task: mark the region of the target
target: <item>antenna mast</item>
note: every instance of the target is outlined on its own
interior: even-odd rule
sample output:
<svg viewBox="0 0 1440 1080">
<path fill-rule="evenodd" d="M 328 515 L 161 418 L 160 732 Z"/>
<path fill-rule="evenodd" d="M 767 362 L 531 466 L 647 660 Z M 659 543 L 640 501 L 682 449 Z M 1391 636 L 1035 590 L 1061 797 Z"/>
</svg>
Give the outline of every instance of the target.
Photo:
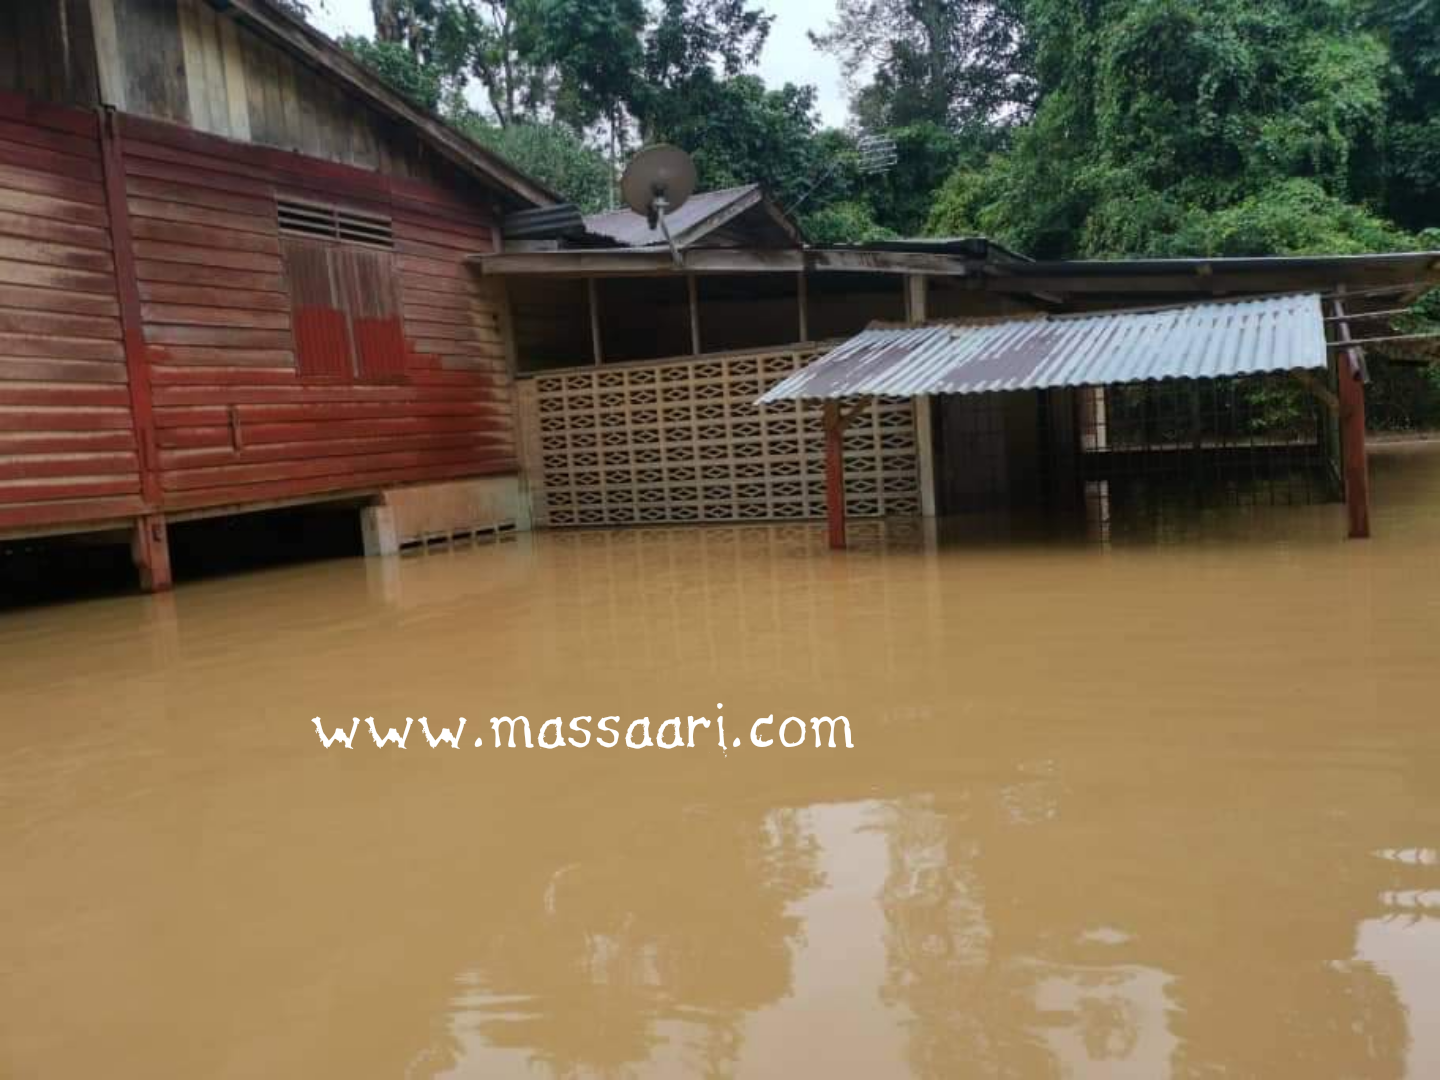
<svg viewBox="0 0 1440 1080">
<path fill-rule="evenodd" d="M 859 173 L 866 176 L 883 174 L 898 162 L 898 152 L 894 138 L 884 135 L 866 135 L 857 140 L 858 164 Z M 825 184 L 838 170 L 844 161 L 837 158 L 786 210 L 786 214 L 793 214 L 811 195 Z"/>
</svg>

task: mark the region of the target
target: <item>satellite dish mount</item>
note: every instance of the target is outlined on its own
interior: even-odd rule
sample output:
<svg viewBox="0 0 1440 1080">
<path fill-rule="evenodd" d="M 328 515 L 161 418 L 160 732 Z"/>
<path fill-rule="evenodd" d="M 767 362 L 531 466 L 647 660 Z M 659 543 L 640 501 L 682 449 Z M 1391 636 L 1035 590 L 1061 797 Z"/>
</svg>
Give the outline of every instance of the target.
<svg viewBox="0 0 1440 1080">
<path fill-rule="evenodd" d="M 621 195 L 632 211 L 645 217 L 652 230 L 658 228 L 664 237 L 677 267 L 684 267 L 683 256 L 670 230 L 666 215 L 680 209 L 694 192 L 697 181 L 695 166 L 687 153 L 666 143 L 644 148 L 631 160 L 621 179 Z"/>
</svg>

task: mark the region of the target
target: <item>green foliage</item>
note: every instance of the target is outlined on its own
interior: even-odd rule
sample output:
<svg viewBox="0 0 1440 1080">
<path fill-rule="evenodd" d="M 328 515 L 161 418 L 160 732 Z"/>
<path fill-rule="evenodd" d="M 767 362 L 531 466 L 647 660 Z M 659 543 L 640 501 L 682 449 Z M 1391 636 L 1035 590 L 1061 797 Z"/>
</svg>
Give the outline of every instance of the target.
<svg viewBox="0 0 1440 1080">
<path fill-rule="evenodd" d="M 887 134 L 896 141 L 897 163 L 884 174 L 864 180 L 863 187 L 875 218 L 903 235 L 916 236 L 923 230 L 936 192 L 974 144 L 942 126 L 926 121 L 890 130 Z"/>
<path fill-rule="evenodd" d="M 1410 362 L 1394 362 L 1372 355 L 1369 364 L 1371 379 L 1366 395 L 1367 426 L 1373 429 L 1391 431 L 1440 430 L 1440 365 L 1421 366 Z"/>
<path fill-rule="evenodd" d="M 560 115 L 579 128 L 604 118 L 614 125 L 620 107 L 632 92 L 635 75 L 644 56 L 640 35 L 647 19 L 643 0 L 534 0 L 537 29 L 534 48 L 538 56 L 558 70 L 561 82 L 555 104 Z"/>
<path fill-rule="evenodd" d="M 801 226 L 808 240 L 815 245 L 858 243 L 897 238 L 897 233 L 877 223 L 870 207 L 861 201 L 848 201 L 831 204 L 801 217 Z"/>
<path fill-rule="evenodd" d="M 396 42 L 382 41 L 353 36 L 343 36 L 338 42 L 345 50 L 371 69 L 393 87 L 422 107 L 433 112 L 439 109 L 445 87 L 443 74 L 432 66 L 424 64 L 409 48 Z"/>
<path fill-rule="evenodd" d="M 1077 4 L 1070 0 L 1032 0 L 1026 11 L 1041 99 L 1032 121 L 1015 130 L 1010 146 L 978 169 L 970 164 L 940 189 L 927 226 L 934 233 L 979 231 L 1039 257 L 1352 252 L 1395 249 L 1414 242 L 1369 205 L 1384 196 L 1389 64 L 1385 40 L 1351 0 L 1207 0 L 1114 0 Z"/>
<path fill-rule="evenodd" d="M 611 169 L 604 156 L 584 143 L 572 130 L 558 124 L 517 123 L 504 127 L 486 124 L 474 117 L 458 125 L 469 134 L 526 173 L 544 183 L 587 214 L 609 209 L 612 181 Z"/>
<path fill-rule="evenodd" d="M 1314 430 L 1314 405 L 1308 391 L 1294 381 L 1281 378 L 1257 378 L 1237 381 L 1236 392 L 1241 400 L 1251 433 L 1276 438 L 1302 438 Z"/>
<path fill-rule="evenodd" d="M 759 181 L 785 206 L 797 199 L 823 162 L 815 139 L 817 127 L 813 88 L 789 85 L 770 91 L 756 75 L 740 75 L 725 79 L 706 77 L 692 78 L 679 93 L 657 97 L 648 116 L 647 141 L 667 141 L 685 148 L 693 155 L 703 191 Z"/>
<path fill-rule="evenodd" d="M 989 128 L 1002 118 L 1027 110 L 1032 98 L 1029 40 L 1022 27 L 1022 0 L 839 0 L 835 18 L 825 32 L 810 34 L 815 45 L 837 57 L 850 78 L 870 72 L 872 80 L 852 97 L 852 109 L 863 128 L 878 130 L 928 123 L 960 132 Z"/>
<path fill-rule="evenodd" d="M 1169 254 L 1252 256 L 1276 254 L 1351 254 L 1408 249 L 1413 241 L 1389 223 L 1355 205 L 1327 193 L 1314 180 L 1294 179 L 1277 182 L 1221 210 L 1193 210 L 1160 253 Z"/>
</svg>

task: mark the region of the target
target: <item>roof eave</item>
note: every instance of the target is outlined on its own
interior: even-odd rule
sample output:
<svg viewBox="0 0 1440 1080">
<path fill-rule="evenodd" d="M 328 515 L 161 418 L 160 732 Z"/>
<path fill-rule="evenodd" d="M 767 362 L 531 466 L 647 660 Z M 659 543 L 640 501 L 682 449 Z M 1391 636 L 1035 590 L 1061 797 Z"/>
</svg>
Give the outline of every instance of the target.
<svg viewBox="0 0 1440 1080">
<path fill-rule="evenodd" d="M 381 113 L 411 126 L 447 160 L 471 175 L 533 206 L 549 206 L 563 201 L 559 195 L 514 167 L 502 158 L 404 97 L 299 16 L 274 4 L 271 0 L 206 0 L 216 10 L 234 12 L 303 61 L 336 79 Z"/>
</svg>

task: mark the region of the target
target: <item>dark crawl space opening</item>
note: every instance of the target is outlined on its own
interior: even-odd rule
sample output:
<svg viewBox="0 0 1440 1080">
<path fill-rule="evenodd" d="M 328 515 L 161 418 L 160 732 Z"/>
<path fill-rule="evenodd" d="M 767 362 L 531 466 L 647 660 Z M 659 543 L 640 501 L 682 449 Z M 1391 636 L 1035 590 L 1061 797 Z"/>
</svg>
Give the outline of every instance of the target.
<svg viewBox="0 0 1440 1080">
<path fill-rule="evenodd" d="M 170 523 L 168 531 L 173 574 L 177 584 L 230 574 L 364 554 L 359 509 L 355 503 L 324 503 L 236 515 Z M 138 577 L 129 552 L 129 531 L 99 533 L 0 541 L 0 609 L 138 592 Z"/>
</svg>

